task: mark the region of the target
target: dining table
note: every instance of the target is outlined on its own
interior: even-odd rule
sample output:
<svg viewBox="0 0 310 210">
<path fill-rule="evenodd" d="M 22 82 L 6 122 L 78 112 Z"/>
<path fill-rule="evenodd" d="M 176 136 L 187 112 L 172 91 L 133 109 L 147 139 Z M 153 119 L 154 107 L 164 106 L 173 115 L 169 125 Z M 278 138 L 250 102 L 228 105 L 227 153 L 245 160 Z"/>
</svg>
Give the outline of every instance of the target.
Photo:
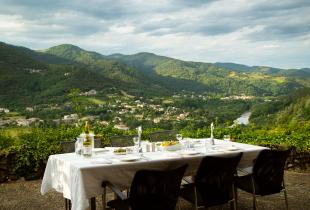
<svg viewBox="0 0 310 210">
<path fill-rule="evenodd" d="M 185 173 L 186 177 L 195 175 L 201 161 L 205 156 L 227 156 L 242 152 L 243 154 L 238 166 L 241 170 L 251 172 L 253 165 L 253 160 L 255 160 L 260 151 L 268 148 L 260 146 L 214 139 L 214 144 L 210 144 L 210 138 L 194 139 L 188 139 L 189 144 L 173 151 L 167 151 L 164 147 L 156 146 L 155 151 L 139 153 L 134 152 L 114 153 L 119 148 L 108 147 L 94 149 L 92 157 L 84 157 L 75 153 L 56 154 L 49 156 L 41 185 L 41 194 L 43 195 L 51 190 L 55 190 L 63 195 L 64 198 L 71 200 L 72 210 L 82 210 L 87 209 L 91 204 L 91 209 L 96 209 L 93 198 L 103 194 L 103 189 L 101 185 L 102 181 L 108 181 L 112 183 L 117 187 L 121 189 L 128 189 L 136 172 L 141 169 L 160 170 L 175 168 L 183 164 L 189 164 Z"/>
</svg>

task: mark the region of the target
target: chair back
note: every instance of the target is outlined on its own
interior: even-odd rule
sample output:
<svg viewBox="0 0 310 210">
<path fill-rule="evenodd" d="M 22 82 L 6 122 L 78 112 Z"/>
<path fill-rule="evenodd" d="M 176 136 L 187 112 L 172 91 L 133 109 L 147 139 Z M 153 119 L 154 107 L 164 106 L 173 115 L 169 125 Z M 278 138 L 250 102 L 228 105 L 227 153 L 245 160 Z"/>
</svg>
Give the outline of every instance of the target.
<svg viewBox="0 0 310 210">
<path fill-rule="evenodd" d="M 180 190 L 180 185 L 186 169 L 187 168 L 187 164 L 172 170 L 159 171 L 153 170 L 141 170 L 136 173 L 131 186 L 130 191 L 129 199 L 132 210 L 174 210 L 176 205 Z"/>
<path fill-rule="evenodd" d="M 236 173 L 236 168 L 241 158 L 242 153 L 238 153 L 237 155 L 224 157 L 215 157 L 209 156 L 204 158 L 201 162 L 196 175 L 194 178 L 196 189 L 205 207 L 209 207 L 224 204 L 233 199 L 233 191 L 234 177 Z"/>
<path fill-rule="evenodd" d="M 76 140 L 72 140 L 70 141 L 61 141 L 60 144 L 61 149 L 61 153 L 70 153 L 75 152 L 75 144 Z M 100 139 L 94 139 L 94 148 L 100 148 L 102 147 L 102 143 Z"/>
<path fill-rule="evenodd" d="M 60 143 L 61 153 L 71 153 L 75 151 L 75 140 L 70 140 L 72 141 L 61 141 Z"/>
<path fill-rule="evenodd" d="M 159 142 L 167 140 L 176 140 L 176 137 L 177 131 L 173 130 L 166 130 L 162 131 L 159 131 L 151 133 L 150 133 L 149 137 L 150 135 L 150 141 L 153 142 Z"/>
<path fill-rule="evenodd" d="M 94 139 L 94 148 L 101 148 L 102 146 L 102 141 L 99 139 Z"/>
<path fill-rule="evenodd" d="M 286 161 L 291 151 L 290 148 L 286 150 L 264 150 L 260 152 L 254 164 L 253 171 L 253 176 L 256 184 L 259 190 L 259 194 L 264 195 L 272 194 L 280 192 L 283 188 L 283 181 L 284 169 Z"/>
<path fill-rule="evenodd" d="M 113 147 L 121 147 L 134 146 L 134 144 L 133 139 L 134 135 L 116 135 L 118 136 L 113 136 L 109 138 L 110 142 L 110 145 Z"/>
</svg>

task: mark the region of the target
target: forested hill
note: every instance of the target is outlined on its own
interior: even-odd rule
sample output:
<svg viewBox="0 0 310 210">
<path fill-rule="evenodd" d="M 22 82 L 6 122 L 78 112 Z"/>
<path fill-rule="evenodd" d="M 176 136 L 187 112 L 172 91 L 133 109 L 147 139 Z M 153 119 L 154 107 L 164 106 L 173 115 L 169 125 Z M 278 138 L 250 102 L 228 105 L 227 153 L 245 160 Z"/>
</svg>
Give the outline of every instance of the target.
<svg viewBox="0 0 310 210">
<path fill-rule="evenodd" d="M 106 61 L 101 61 L 93 65 L 93 66 L 52 55 L 47 53 L 34 51 L 26 48 L 9 45 L 0 42 L 0 107 L 11 107 L 30 106 L 38 104 L 59 103 L 64 103 L 67 98 L 69 91 L 74 88 L 79 88 L 82 92 L 94 89 L 103 93 L 112 88 L 119 90 L 124 90 L 138 95 L 144 92 L 151 94 L 165 94 L 168 90 L 153 83 L 135 69 L 118 62 L 110 60 Z"/>
<path fill-rule="evenodd" d="M 272 127 L 277 126 L 284 126 L 284 127 L 292 125 L 297 125 L 302 126 L 305 124 L 310 122 L 310 88 L 303 88 L 292 92 L 286 96 L 279 97 L 278 100 L 272 101 L 266 101 L 262 103 L 258 103 L 254 105 L 252 109 L 251 122 L 255 122 L 258 125 L 267 125 Z"/>
<path fill-rule="evenodd" d="M 240 64 L 230 63 L 215 63 L 216 66 L 225 68 L 230 69 L 234 71 L 241 72 L 251 72 L 262 73 L 279 76 L 289 76 L 293 77 L 310 78 L 310 68 L 294 69 L 283 69 L 270 67 L 264 66 L 249 66 Z"/>
<path fill-rule="evenodd" d="M 285 95 L 293 90 L 309 86 L 309 69 L 276 70 L 283 73 L 277 73 L 265 70 L 268 67 L 257 67 L 247 70 L 245 65 L 243 68 L 237 69 L 227 66 L 219 66 L 218 64 L 184 61 L 148 53 L 140 53 L 132 55 L 117 54 L 105 56 L 95 52 L 84 50 L 76 46 L 67 44 L 56 46 L 45 50 L 37 51 L 0 42 L 0 106 L 25 106 L 53 102 L 64 103 L 68 93 L 72 88 L 79 88 L 82 92 L 94 89 L 104 94 L 106 90 L 113 88 L 126 91 L 133 95 L 171 95 L 179 91 L 194 91 L 198 93 L 219 97 L 233 95 L 274 96 Z"/>
<path fill-rule="evenodd" d="M 84 50 L 76 46 L 66 44 L 57 46 L 44 50 L 44 52 L 58 57 L 85 64 L 94 68 L 101 68 L 114 61 L 120 62 L 136 70 L 136 74 L 141 76 L 146 79 L 148 83 L 156 84 L 163 88 L 175 91 L 183 90 L 203 92 L 207 92 L 217 95 L 239 95 L 241 94 L 259 96 L 267 95 L 286 95 L 289 91 L 310 85 L 308 81 L 310 80 L 310 69 L 291 69 L 287 70 L 283 69 L 259 66 L 252 67 L 248 67 L 244 65 L 234 64 L 234 69 L 229 66 L 220 66 L 217 64 L 196 62 L 184 61 L 162 56 L 159 56 L 152 53 L 140 53 L 132 55 L 127 55 L 117 54 L 106 56 L 93 52 Z M 106 72 L 107 76 L 112 72 Z M 126 81 L 130 78 L 126 78 Z"/>
<path fill-rule="evenodd" d="M 305 86 L 309 86 L 310 73 L 309 69 L 293 69 L 287 70 L 268 67 L 250 67 L 238 64 L 225 64 L 219 65 L 219 63 L 214 64 L 210 63 L 184 61 L 162 56 L 160 56 L 150 53 L 140 53 L 132 55 L 123 55 L 119 54 L 108 56 L 109 58 L 114 59 L 141 70 L 154 77 L 163 76 L 166 78 L 175 78 L 194 81 L 205 86 L 205 90 L 216 94 L 229 95 L 238 95 L 242 94 L 258 96 L 279 95 L 284 95 L 291 91 Z"/>
</svg>

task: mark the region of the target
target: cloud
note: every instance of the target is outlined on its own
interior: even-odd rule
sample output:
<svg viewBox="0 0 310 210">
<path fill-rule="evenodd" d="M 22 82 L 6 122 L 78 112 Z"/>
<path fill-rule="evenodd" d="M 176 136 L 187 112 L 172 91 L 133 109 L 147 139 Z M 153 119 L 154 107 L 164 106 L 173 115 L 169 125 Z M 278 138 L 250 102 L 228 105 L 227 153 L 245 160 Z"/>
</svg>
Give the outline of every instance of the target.
<svg viewBox="0 0 310 210">
<path fill-rule="evenodd" d="M 258 0 L 254 1 L 240 0 L 211 0 L 207 1 L 167 0 L 150 1 L 138 0 L 76 0 L 72 1 L 54 0 L 0 0 L 0 40 L 14 44 L 26 46 L 35 49 L 46 48 L 63 43 L 70 43 L 78 45 L 89 50 L 94 50 L 104 54 L 121 53 L 129 54 L 146 51 L 187 60 L 210 62 L 236 62 L 251 65 L 270 65 L 278 67 L 310 67 L 310 34 L 310 0 Z"/>
</svg>

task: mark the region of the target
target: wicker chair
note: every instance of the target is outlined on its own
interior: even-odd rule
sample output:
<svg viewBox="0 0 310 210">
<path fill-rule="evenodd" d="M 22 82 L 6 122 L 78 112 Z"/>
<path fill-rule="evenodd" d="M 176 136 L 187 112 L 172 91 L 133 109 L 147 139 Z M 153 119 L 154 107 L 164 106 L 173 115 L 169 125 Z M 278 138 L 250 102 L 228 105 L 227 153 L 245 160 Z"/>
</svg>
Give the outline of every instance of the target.
<svg viewBox="0 0 310 210">
<path fill-rule="evenodd" d="M 70 141 L 61 141 L 60 144 L 61 149 L 61 153 L 71 153 L 75 151 L 75 141 L 77 140 L 72 140 Z M 94 148 L 101 148 L 102 146 L 102 144 L 101 140 L 97 139 L 95 139 L 94 142 Z"/>
<path fill-rule="evenodd" d="M 118 136 L 113 136 L 109 138 L 110 142 L 110 146 L 115 147 L 121 147 L 134 146 L 134 142 L 133 141 L 134 135 L 116 135 Z"/>
<path fill-rule="evenodd" d="M 258 195 L 262 196 L 274 194 L 279 193 L 283 190 L 285 199 L 286 209 L 288 209 L 288 204 L 286 191 L 284 179 L 284 169 L 286 161 L 291 151 L 289 149 L 280 151 L 274 150 L 265 150 L 261 151 L 256 160 L 253 167 L 253 172 L 244 176 L 237 177 L 236 186 L 242 190 L 251 193 L 253 196 L 253 209 L 257 209 L 257 205 L 256 196 Z"/>
<path fill-rule="evenodd" d="M 241 158 L 242 154 L 241 152 L 236 155 L 224 157 L 205 157 L 201 162 L 196 175 L 194 177 L 194 182 L 188 181 L 188 184 L 182 185 L 181 194 L 180 192 L 181 197 L 195 205 L 195 209 L 202 207 L 208 208 L 209 207 L 221 205 L 231 202 L 233 202 L 234 209 L 236 209 L 236 202 L 234 190 L 234 179 L 236 172 L 236 168 Z M 186 178 L 183 179 L 187 182 Z"/>
<path fill-rule="evenodd" d="M 117 188 L 111 183 L 106 181 L 103 182 L 102 185 L 105 189 L 106 186 L 110 188 L 117 195 L 118 199 L 114 200 L 108 202 L 107 205 L 113 209 L 120 210 L 130 210 L 128 209 L 136 210 L 174 210 L 177 203 L 179 194 L 181 181 L 187 167 L 187 164 L 172 170 L 165 170 L 161 171 L 153 170 L 141 170 L 136 173 L 132 182 L 129 193 L 129 196 L 127 197 Z"/>
<path fill-rule="evenodd" d="M 166 130 L 162 131 L 159 131 L 151 133 L 150 133 L 149 137 L 150 135 L 150 141 L 153 142 L 159 142 L 167 140 L 176 140 L 176 137 L 177 131 L 173 130 Z"/>
</svg>

